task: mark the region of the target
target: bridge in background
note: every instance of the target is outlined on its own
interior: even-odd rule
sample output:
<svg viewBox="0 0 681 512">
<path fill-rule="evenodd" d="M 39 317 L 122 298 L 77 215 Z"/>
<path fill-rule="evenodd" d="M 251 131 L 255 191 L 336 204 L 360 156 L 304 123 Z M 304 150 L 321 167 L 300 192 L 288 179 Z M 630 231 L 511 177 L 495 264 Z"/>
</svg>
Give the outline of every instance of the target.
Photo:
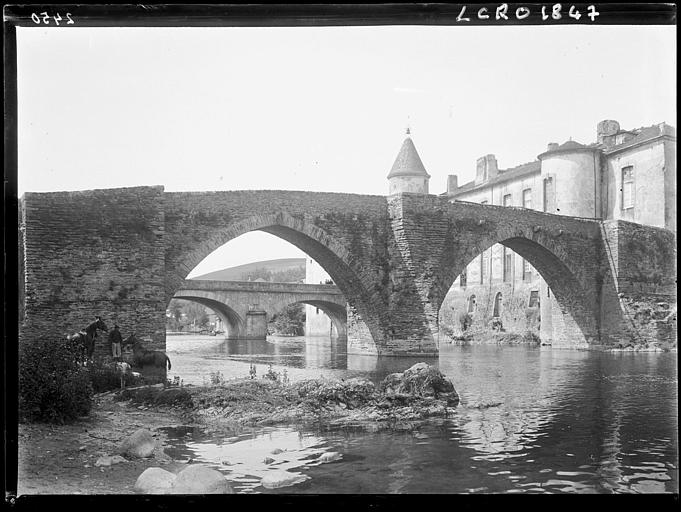
<svg viewBox="0 0 681 512">
<path fill-rule="evenodd" d="M 328 315 L 335 327 L 339 339 L 347 339 L 347 326 L 346 301 L 341 291 L 335 285 L 230 281 L 202 280 L 185 280 L 175 293 L 173 298 L 193 301 L 210 308 L 220 317 L 226 329 L 227 339 L 265 339 L 267 332 L 267 322 L 275 315 L 291 304 L 299 303 L 308 304 L 318 308 Z"/>
</svg>

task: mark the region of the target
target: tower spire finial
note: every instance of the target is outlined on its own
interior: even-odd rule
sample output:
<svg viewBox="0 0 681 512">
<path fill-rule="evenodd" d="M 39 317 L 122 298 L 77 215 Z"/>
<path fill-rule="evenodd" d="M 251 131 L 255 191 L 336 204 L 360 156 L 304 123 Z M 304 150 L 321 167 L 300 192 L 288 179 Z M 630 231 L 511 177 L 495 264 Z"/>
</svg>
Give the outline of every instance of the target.
<svg viewBox="0 0 681 512">
<path fill-rule="evenodd" d="M 411 127 L 407 126 L 406 131 L 406 135 L 410 135 L 410 128 Z"/>
</svg>

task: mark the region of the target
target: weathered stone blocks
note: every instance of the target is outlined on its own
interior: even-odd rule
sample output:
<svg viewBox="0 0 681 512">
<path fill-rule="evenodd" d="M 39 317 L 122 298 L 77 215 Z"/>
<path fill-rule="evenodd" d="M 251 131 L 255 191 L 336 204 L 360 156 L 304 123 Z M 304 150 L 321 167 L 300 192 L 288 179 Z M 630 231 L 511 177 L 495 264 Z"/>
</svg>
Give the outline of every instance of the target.
<svg viewBox="0 0 681 512">
<path fill-rule="evenodd" d="M 78 331 L 100 314 L 108 324 L 118 323 L 124 336 L 133 329 L 139 337 L 151 337 L 150 349 L 165 349 L 165 309 L 189 272 L 214 249 L 246 232 L 259 229 L 284 239 L 302 249 L 324 267 L 347 300 L 348 352 L 354 354 L 436 356 L 438 349 L 438 313 L 444 297 L 457 276 L 476 255 L 496 243 L 502 243 L 530 262 L 550 286 L 560 313 L 553 323 L 556 342 L 568 346 L 611 345 L 623 337 L 656 335 L 648 322 L 630 320 L 626 302 L 645 303 L 654 295 L 675 307 L 676 252 L 673 232 L 624 222 L 613 223 L 547 214 L 531 210 L 450 201 L 440 196 L 401 193 L 390 197 L 287 191 L 256 191 L 165 193 L 161 187 L 137 187 L 121 189 L 39 194 L 27 193 L 21 201 L 22 296 L 20 339 L 29 340 L 39 336 L 62 336 Z M 108 351 L 108 343 L 100 339 L 96 351 Z M 658 329 L 670 336 L 669 320 Z"/>
</svg>

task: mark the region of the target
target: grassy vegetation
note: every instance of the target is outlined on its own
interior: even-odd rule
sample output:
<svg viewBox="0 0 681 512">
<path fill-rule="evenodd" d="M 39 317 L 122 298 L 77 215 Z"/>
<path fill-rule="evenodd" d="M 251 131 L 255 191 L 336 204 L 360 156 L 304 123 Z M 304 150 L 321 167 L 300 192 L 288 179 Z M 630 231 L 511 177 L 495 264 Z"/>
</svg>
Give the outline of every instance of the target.
<svg viewBox="0 0 681 512">
<path fill-rule="evenodd" d="M 117 394 L 116 400 L 130 400 L 135 404 L 150 406 L 173 406 L 183 408 L 197 420 L 212 418 L 232 425 L 290 423 L 351 418 L 358 421 L 368 420 L 372 421 L 393 420 L 405 415 L 410 419 L 435 415 L 447 415 L 447 407 L 455 407 L 458 402 L 458 396 L 452 385 L 437 369 L 421 363 L 418 370 L 408 370 L 402 374 L 392 374 L 377 386 L 368 380 L 357 378 L 345 380 L 311 379 L 289 384 L 282 379 L 262 378 L 245 378 L 226 381 L 218 376 L 212 376 L 210 385 L 176 388 L 146 387 L 126 390 Z"/>
</svg>

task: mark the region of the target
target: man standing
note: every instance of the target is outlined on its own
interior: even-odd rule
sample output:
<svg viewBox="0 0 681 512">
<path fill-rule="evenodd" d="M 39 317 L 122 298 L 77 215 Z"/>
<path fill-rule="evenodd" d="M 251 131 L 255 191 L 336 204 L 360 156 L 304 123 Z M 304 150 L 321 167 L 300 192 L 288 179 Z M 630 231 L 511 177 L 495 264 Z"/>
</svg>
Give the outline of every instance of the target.
<svg viewBox="0 0 681 512">
<path fill-rule="evenodd" d="M 121 352 L 122 336 L 119 330 L 119 326 L 115 324 L 113 329 L 109 335 L 109 340 L 111 343 L 112 349 L 112 353 L 114 360 L 121 359 Z"/>
</svg>

